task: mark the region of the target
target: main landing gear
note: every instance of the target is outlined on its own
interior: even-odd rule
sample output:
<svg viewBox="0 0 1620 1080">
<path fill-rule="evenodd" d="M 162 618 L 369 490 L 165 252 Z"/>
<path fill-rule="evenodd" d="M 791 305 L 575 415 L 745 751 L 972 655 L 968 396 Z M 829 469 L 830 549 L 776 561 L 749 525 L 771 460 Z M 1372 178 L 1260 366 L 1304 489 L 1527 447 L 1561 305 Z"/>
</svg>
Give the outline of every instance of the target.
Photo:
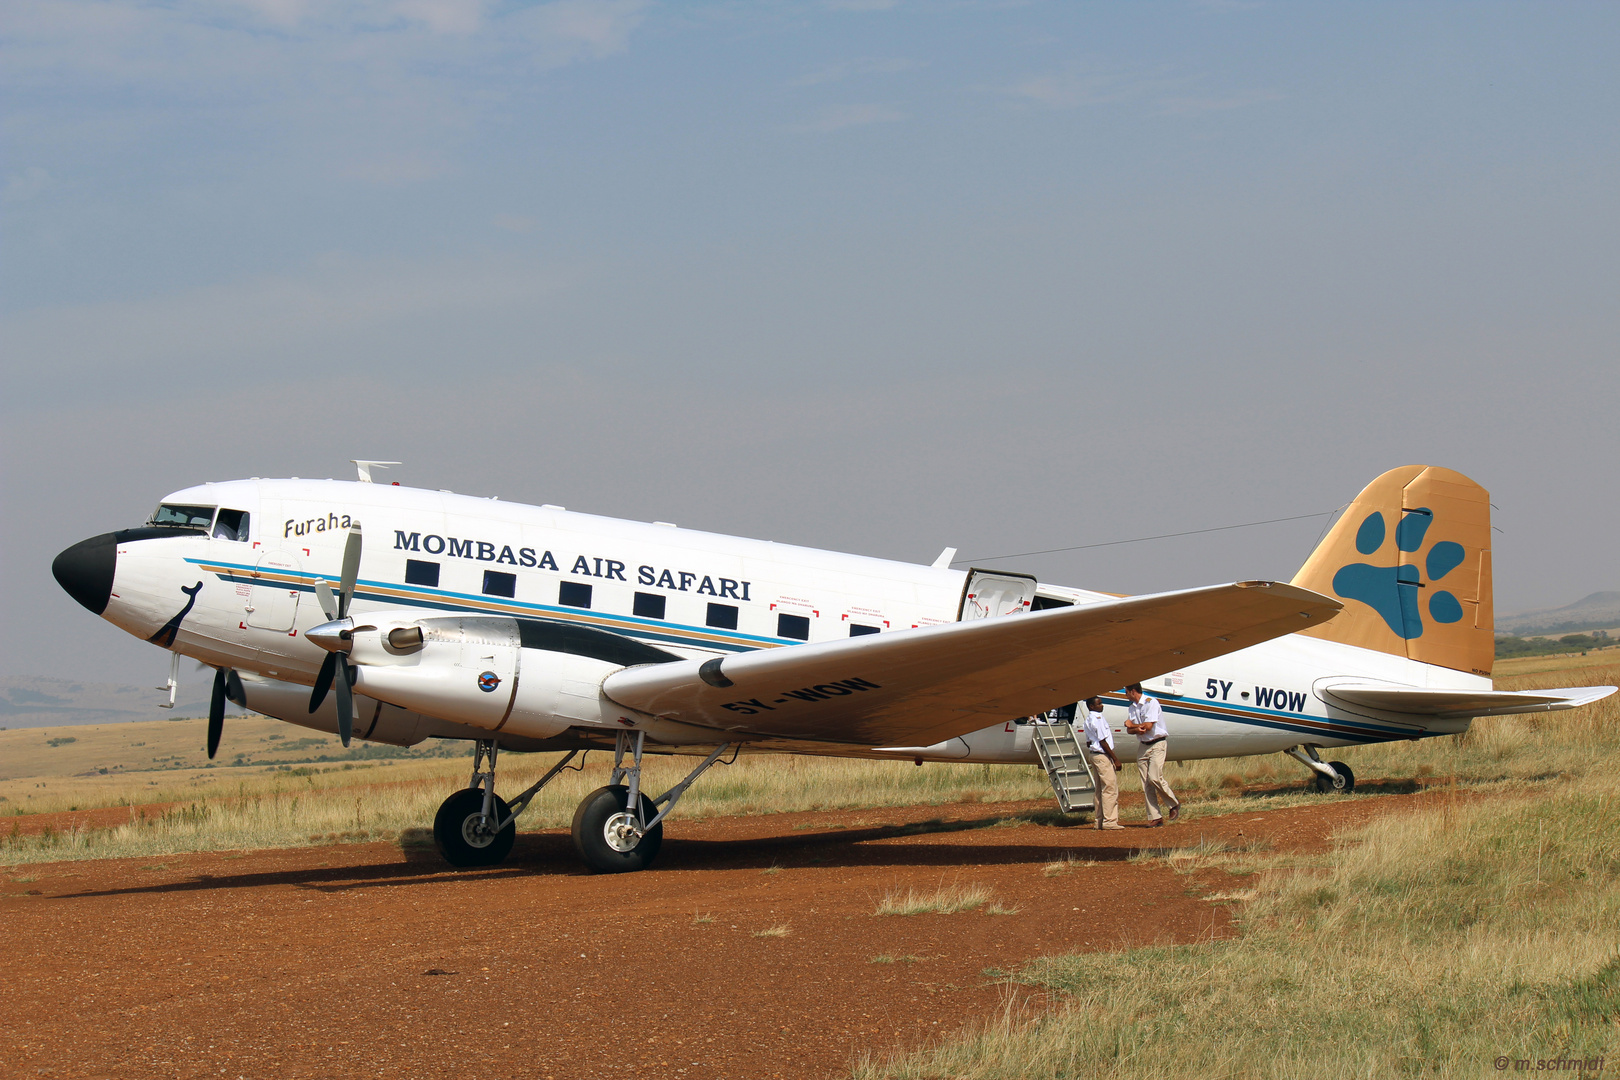
<svg viewBox="0 0 1620 1080">
<path fill-rule="evenodd" d="M 1314 787 L 1318 792 L 1348 794 L 1354 789 L 1355 779 L 1350 767 L 1339 761 L 1323 762 L 1315 746 L 1295 746 L 1283 751 L 1312 770 Z"/>
<path fill-rule="evenodd" d="M 577 807 L 572 824 L 573 843 L 582 860 L 597 872 L 624 872 L 644 869 L 652 863 L 662 843 L 662 823 L 690 785 L 733 745 L 721 744 L 677 785 L 654 800 L 640 791 L 645 732 L 618 732 L 611 783 L 590 793 Z M 515 820 L 537 793 L 567 766 L 579 751 L 571 751 L 536 783 L 508 803 L 494 792 L 497 745 L 491 740 L 476 742 L 473 772 L 468 787 L 451 795 L 439 808 L 434 823 L 434 839 L 445 860 L 457 867 L 491 866 L 504 861 L 515 841 Z"/>
<path fill-rule="evenodd" d="M 689 786 L 730 748 L 730 743 L 720 745 L 679 783 L 656 799 L 649 799 L 640 789 L 645 732 L 620 732 L 616 743 L 614 768 L 609 784 L 590 793 L 577 807 L 572 824 L 572 838 L 577 853 L 593 871 L 612 873 L 645 869 L 655 859 L 662 842 L 662 823 Z M 625 765 L 626 749 L 631 753 L 631 764 Z"/>
</svg>

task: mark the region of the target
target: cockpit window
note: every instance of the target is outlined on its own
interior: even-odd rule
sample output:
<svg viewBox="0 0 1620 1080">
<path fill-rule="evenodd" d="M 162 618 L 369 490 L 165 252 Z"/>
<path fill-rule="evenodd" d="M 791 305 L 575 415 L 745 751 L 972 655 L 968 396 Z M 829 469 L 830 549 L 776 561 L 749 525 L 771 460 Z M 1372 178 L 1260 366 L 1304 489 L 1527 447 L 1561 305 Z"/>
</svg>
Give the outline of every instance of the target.
<svg viewBox="0 0 1620 1080">
<path fill-rule="evenodd" d="M 187 527 L 200 529 L 206 532 L 213 520 L 215 508 L 206 506 L 196 506 L 172 504 L 161 504 L 153 516 L 149 524 L 156 526 Z"/>
<path fill-rule="evenodd" d="M 213 538 L 247 542 L 249 534 L 250 514 L 245 511 L 229 509 L 220 509 L 214 525 Z"/>
</svg>

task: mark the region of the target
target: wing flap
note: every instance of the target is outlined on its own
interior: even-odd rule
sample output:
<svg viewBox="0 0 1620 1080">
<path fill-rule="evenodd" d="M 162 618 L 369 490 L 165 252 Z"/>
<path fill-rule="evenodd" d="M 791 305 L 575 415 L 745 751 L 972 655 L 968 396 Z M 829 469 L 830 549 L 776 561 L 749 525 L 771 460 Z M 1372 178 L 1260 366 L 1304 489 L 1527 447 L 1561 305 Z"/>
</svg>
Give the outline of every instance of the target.
<svg viewBox="0 0 1620 1080">
<path fill-rule="evenodd" d="M 1605 698 L 1617 690 L 1612 686 L 1558 688 L 1532 691 L 1456 690 L 1390 686 L 1382 684 L 1346 683 L 1323 688 L 1319 695 L 1325 700 L 1390 713 L 1449 719 L 1557 711 L 1575 708 Z"/>
<path fill-rule="evenodd" d="M 723 729 L 741 737 L 808 739 L 860 745 L 930 745 L 1008 717 L 1031 714 L 1324 622 L 1341 608 L 1337 601 L 1295 586 L 1271 582 L 1243 582 L 742 654 L 718 659 L 632 667 L 609 675 L 603 688 L 608 697 L 624 706 L 684 723 Z"/>
</svg>

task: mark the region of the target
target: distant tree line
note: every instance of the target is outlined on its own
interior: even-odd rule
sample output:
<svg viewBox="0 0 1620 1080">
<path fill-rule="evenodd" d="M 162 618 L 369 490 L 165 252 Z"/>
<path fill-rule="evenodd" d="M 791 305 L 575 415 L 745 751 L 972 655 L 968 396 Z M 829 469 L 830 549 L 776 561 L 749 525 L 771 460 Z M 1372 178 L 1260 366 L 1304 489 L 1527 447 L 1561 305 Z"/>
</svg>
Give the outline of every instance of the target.
<svg viewBox="0 0 1620 1080">
<path fill-rule="evenodd" d="M 1554 639 L 1539 637 L 1520 637 L 1513 635 L 1499 635 L 1496 639 L 1496 658 L 1503 659 L 1515 657 L 1546 655 L 1574 652 L 1582 652 L 1609 647 L 1615 643 L 1607 631 L 1598 630 L 1587 633 L 1573 633 Z"/>
</svg>

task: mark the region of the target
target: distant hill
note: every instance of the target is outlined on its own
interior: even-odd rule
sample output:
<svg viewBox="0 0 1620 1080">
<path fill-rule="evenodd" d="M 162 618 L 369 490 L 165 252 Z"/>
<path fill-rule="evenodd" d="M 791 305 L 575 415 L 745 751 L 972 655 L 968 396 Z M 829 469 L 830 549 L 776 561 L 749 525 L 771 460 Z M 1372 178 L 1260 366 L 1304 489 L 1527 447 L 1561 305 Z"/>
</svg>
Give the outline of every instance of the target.
<svg viewBox="0 0 1620 1080">
<path fill-rule="evenodd" d="M 1520 634 L 1562 633 L 1620 627 L 1620 591 L 1605 591 L 1593 593 L 1565 607 L 1500 616 L 1496 620 L 1496 630 Z"/>
<path fill-rule="evenodd" d="M 170 710 L 159 707 L 167 700 L 167 692 L 148 687 L 19 676 L 0 676 L 0 728 L 15 729 L 20 728 L 205 717 L 208 713 L 213 674 L 205 671 L 189 679 L 183 674 L 175 709 Z M 228 703 L 227 716 L 248 715 L 242 710 Z"/>
</svg>

